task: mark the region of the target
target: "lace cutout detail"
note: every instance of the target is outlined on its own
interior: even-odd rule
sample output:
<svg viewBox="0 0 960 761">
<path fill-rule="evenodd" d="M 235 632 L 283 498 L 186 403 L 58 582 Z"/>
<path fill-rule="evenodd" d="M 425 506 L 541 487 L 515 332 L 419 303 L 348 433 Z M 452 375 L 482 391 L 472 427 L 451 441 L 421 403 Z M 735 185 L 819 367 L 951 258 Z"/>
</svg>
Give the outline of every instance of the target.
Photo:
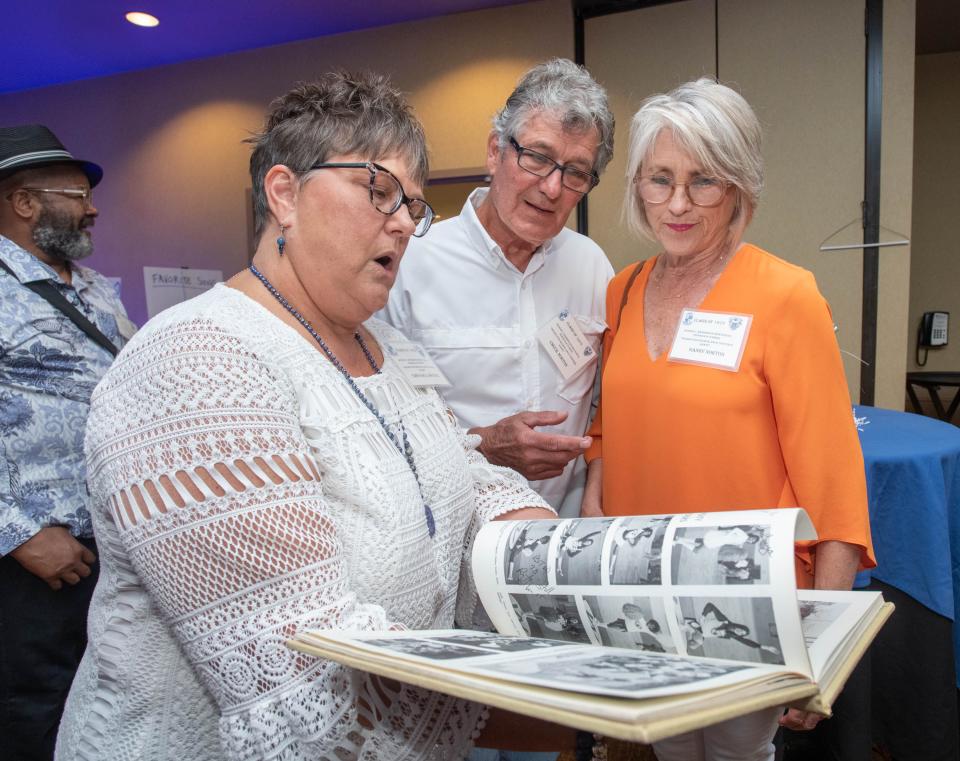
<svg viewBox="0 0 960 761">
<path fill-rule="evenodd" d="M 317 481 L 321 478 L 312 458 L 301 458 L 295 455 L 273 455 L 270 461 L 258 457 L 251 460 L 236 459 L 231 463 L 217 462 L 210 466 L 197 466 L 191 473 L 184 470 L 160 476 L 156 481 L 149 479 L 132 485 L 107 498 L 114 519 L 122 531 L 131 528 L 143 520 L 158 517 L 175 508 L 184 509 L 189 503 L 227 496 L 227 492 L 242 493 L 249 489 L 258 489 L 269 483 L 276 485 L 286 482 Z"/>
<path fill-rule="evenodd" d="M 283 643 L 302 628 L 390 629 L 450 627 L 458 604 L 471 613 L 477 602 L 474 588 L 460 572 L 478 526 L 503 511 L 543 503 L 516 473 L 487 464 L 432 390 L 412 388 L 388 361 L 382 374 L 357 380 L 391 425 L 405 425 L 438 527 L 435 541 L 427 536 L 419 490 L 405 461 L 325 359 L 293 330 L 241 294 L 221 286 L 160 316 L 139 333 L 96 390 L 88 422 L 86 445 L 102 576 L 90 613 L 90 648 L 73 687 L 60 733 L 58 759 L 241 759 L 447 759 L 463 757 L 486 714 L 484 707 L 408 686 L 388 690 L 367 675 L 291 651 Z M 370 331 L 397 344 L 405 340 L 392 329 L 371 320 Z"/>
</svg>

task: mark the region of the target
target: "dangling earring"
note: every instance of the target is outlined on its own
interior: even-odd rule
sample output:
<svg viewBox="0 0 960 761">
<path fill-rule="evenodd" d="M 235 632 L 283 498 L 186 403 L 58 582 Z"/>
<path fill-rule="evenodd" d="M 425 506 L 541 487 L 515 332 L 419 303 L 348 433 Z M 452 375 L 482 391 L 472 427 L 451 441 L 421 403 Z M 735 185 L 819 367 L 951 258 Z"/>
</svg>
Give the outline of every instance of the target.
<svg viewBox="0 0 960 761">
<path fill-rule="evenodd" d="M 286 243 L 284 232 L 287 227 L 281 224 L 280 227 L 280 234 L 276 241 L 278 249 L 279 255 L 281 257 L 283 256 L 284 250 Z"/>
</svg>

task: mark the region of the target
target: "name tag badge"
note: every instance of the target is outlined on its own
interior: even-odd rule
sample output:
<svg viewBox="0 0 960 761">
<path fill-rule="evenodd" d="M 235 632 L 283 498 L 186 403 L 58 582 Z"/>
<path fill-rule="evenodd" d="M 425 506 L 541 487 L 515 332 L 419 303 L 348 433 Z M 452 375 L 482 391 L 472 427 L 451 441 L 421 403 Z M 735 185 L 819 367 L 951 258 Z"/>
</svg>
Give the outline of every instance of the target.
<svg viewBox="0 0 960 761">
<path fill-rule="evenodd" d="M 668 361 L 700 365 L 734 372 L 738 371 L 752 321 L 752 315 L 683 309 L 668 357 Z"/>
<path fill-rule="evenodd" d="M 439 386 L 450 386 L 451 384 L 424 348 L 418 344 L 406 343 L 401 345 L 383 344 L 384 351 L 399 367 L 401 371 L 411 385 L 417 388 Z"/>
<path fill-rule="evenodd" d="M 575 319 L 565 310 L 539 330 L 537 334 L 538 341 L 554 363 L 565 380 L 569 380 L 587 365 L 596 360 L 596 352 Z"/>
</svg>

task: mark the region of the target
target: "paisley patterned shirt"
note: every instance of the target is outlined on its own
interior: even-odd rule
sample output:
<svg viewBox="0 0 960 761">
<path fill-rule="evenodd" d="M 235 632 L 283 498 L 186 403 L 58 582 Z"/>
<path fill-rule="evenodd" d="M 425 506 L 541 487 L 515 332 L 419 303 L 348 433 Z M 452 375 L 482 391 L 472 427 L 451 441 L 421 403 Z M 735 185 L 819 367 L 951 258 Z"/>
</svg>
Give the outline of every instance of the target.
<svg viewBox="0 0 960 761">
<path fill-rule="evenodd" d="M 112 362 L 113 356 L 90 339 L 70 319 L 21 283 L 48 279 L 118 347 L 123 347 L 133 328 L 110 282 L 92 269 L 72 264 L 72 285 L 66 285 L 54 270 L 8 239 L 0 235 L 0 257 L 17 278 L 0 268 L 0 555 L 5 555 L 48 525 L 66 526 L 76 537 L 92 537 L 85 473 L 83 442 L 91 393 Z"/>
</svg>

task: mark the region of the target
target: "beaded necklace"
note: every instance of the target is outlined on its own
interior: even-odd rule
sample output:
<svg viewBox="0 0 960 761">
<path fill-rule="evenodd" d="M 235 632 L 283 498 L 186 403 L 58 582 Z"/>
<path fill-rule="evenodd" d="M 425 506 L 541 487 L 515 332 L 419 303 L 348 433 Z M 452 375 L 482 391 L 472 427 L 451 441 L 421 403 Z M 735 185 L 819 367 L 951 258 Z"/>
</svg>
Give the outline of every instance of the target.
<svg viewBox="0 0 960 761">
<path fill-rule="evenodd" d="M 260 271 L 251 263 L 247 269 L 259 280 L 276 300 L 309 332 L 333 366 L 338 370 L 356 396 L 373 415 L 391 442 L 407 463 L 416 481 L 424 506 L 425 518 L 429 536 L 434 537 L 436 529 L 433 513 L 426 500 L 413 456 L 413 452 L 401 419 L 399 427 L 401 439 L 390 429 L 384 417 L 362 391 L 343 365 L 310 323 L 289 303 Z M 353 337 L 362 350 L 367 361 L 376 374 L 381 374 L 381 370 L 358 330 Z"/>
</svg>

